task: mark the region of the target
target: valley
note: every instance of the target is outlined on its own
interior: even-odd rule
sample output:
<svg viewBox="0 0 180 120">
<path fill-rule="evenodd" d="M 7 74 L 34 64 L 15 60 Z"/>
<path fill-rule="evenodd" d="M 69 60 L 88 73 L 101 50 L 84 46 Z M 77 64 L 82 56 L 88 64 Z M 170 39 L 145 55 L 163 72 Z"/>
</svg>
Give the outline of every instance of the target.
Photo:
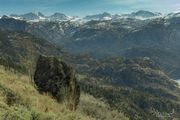
<svg viewBox="0 0 180 120">
<path fill-rule="evenodd" d="M 176 13 L 164 14 L 140 10 L 141 11 L 118 15 L 105 12 L 101 14 L 89 15 L 82 18 L 77 16 L 67 16 L 62 13 L 55 13 L 51 15 L 44 15 L 40 12 L 36 13 L 5 15 L 0 18 L 0 112 L 0 119 L 5 120 L 146 120 L 179 120 L 180 116 L 180 90 L 179 86 L 180 70 L 180 21 L 180 13 Z M 78 101 L 77 109 L 73 111 L 69 110 L 65 103 L 68 103 L 66 99 L 61 103 L 59 99 L 64 98 L 63 93 L 68 87 L 68 95 L 77 97 L 77 86 L 80 86 L 80 96 L 77 101 Z M 62 84 L 66 84 L 63 89 L 58 89 Z M 40 63 L 37 61 L 44 56 Z M 61 83 L 54 83 L 57 79 Z M 42 69 L 36 74 L 38 68 Z"/>
</svg>

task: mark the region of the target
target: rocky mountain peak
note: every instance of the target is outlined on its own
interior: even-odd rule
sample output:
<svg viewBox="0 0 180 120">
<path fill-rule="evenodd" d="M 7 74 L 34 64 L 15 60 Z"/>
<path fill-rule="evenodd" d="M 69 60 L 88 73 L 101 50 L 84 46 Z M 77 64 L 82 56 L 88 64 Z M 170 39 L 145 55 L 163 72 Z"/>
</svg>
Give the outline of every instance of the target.
<svg viewBox="0 0 180 120">
<path fill-rule="evenodd" d="M 152 17 L 161 15 L 161 13 L 155 13 L 143 10 L 139 10 L 141 11 L 133 12 L 132 15 L 135 16 L 148 17 Z"/>
</svg>

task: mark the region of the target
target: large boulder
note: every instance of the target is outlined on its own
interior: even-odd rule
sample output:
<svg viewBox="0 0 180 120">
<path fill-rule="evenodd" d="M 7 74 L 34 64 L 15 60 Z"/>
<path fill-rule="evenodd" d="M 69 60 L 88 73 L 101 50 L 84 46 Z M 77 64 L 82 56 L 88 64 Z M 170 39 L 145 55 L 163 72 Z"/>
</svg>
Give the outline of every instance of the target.
<svg viewBox="0 0 180 120">
<path fill-rule="evenodd" d="M 37 62 L 36 70 L 34 76 L 34 81 L 37 87 L 40 92 L 44 92 L 52 94 L 52 96 L 56 98 L 58 102 L 65 102 L 67 106 L 70 110 L 75 110 L 79 101 L 80 93 L 80 88 L 77 84 L 76 78 L 75 75 L 75 71 L 69 66 L 65 63 L 61 61 L 60 62 L 57 58 L 53 57 L 40 56 Z"/>
</svg>

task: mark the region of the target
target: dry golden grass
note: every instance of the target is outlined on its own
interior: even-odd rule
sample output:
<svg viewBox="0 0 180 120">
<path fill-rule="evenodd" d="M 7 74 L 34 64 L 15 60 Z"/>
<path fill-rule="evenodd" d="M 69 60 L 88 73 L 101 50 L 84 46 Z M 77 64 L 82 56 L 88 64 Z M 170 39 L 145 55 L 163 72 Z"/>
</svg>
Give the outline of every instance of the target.
<svg viewBox="0 0 180 120">
<path fill-rule="evenodd" d="M 21 100 L 32 108 L 41 113 L 53 115 L 55 120 L 72 120 L 70 119 L 77 120 L 75 119 L 82 120 L 90 120 L 90 118 L 86 116 L 83 116 L 81 113 L 69 111 L 70 110 L 66 109 L 65 105 L 59 103 L 49 95 L 47 94 L 41 94 L 36 90 L 34 86 L 30 81 L 28 77 L 20 74 L 15 74 L 9 71 L 5 71 L 2 66 L 1 68 L 0 66 L 0 85 L 4 87 L 5 88 L 12 90 L 13 92 L 19 96 L 20 96 Z M 0 91 L 0 102 L 4 102 L 5 100 L 5 95 L 4 97 Z"/>
<path fill-rule="evenodd" d="M 44 93 L 45 94 L 40 94 L 27 76 L 23 75 L 19 73 L 14 74 L 13 72 L 7 71 L 1 66 L 0 67 L 0 89 L 2 87 L 10 91 L 14 94 L 19 97 L 18 102 L 11 106 L 7 104 L 6 96 L 1 90 L 0 93 L 0 111 L 2 111 L 0 114 L 0 120 L 32 120 L 30 118 L 32 115 L 35 116 L 39 114 L 38 118 L 35 118 L 35 120 L 89 120 L 127 120 L 127 118 L 122 114 L 116 111 L 110 109 L 110 108 L 107 104 L 100 100 L 96 99 L 93 97 L 89 95 L 82 93 L 81 94 L 80 102 L 77 110 L 75 111 L 69 111 L 65 106 L 63 103 L 59 103 L 49 95 Z M 4 115 L 9 116 L 5 118 L 4 119 Z"/>
<path fill-rule="evenodd" d="M 100 120 L 129 120 L 128 118 L 124 116 L 124 114 L 110 108 L 110 106 L 103 101 L 101 100 L 99 100 L 90 95 L 82 93 L 81 95 L 80 102 L 81 100 L 78 111 L 80 111 L 80 113 L 84 113 L 85 115 L 89 115 L 93 118 Z"/>
</svg>

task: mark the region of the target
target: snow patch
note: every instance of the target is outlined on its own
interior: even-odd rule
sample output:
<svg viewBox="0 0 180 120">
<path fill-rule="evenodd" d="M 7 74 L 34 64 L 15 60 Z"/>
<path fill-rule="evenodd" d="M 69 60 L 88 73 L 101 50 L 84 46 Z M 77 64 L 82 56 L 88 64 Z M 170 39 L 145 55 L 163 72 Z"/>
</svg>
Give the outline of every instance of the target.
<svg viewBox="0 0 180 120">
<path fill-rule="evenodd" d="M 179 89 L 180 87 L 180 79 L 178 79 L 174 81 L 178 83 L 178 85 Z"/>
<path fill-rule="evenodd" d="M 109 17 L 103 17 L 103 20 L 111 20 L 113 18 Z"/>
<path fill-rule="evenodd" d="M 10 17 L 17 20 L 24 20 L 20 17 Z"/>
</svg>

